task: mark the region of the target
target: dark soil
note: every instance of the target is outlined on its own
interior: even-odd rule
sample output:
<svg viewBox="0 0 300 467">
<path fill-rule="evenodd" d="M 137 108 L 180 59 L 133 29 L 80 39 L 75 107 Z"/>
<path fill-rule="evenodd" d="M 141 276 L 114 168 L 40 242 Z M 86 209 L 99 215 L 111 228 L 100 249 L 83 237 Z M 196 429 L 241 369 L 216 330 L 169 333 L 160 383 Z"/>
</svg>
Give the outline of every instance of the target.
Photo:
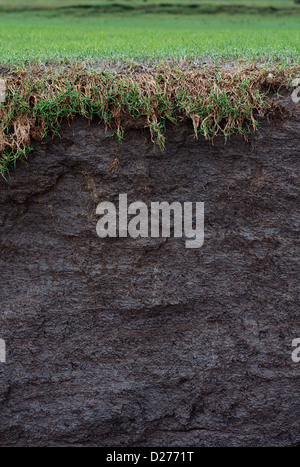
<svg viewBox="0 0 300 467">
<path fill-rule="evenodd" d="M 194 139 L 192 126 L 168 127 L 166 151 L 162 152 L 153 146 L 147 129 L 129 128 L 121 147 L 97 121 L 89 125 L 83 118 L 63 127 L 63 136 L 36 147 L 28 163 L 20 163 L 7 182 L 0 180 L 0 337 L 7 341 L 7 364 L 0 364 L 0 445 L 5 446 L 284 446 L 299 445 L 300 392 L 299 365 L 291 361 L 292 339 L 300 337 L 299 292 L 300 268 L 300 221 L 299 208 L 300 186 L 300 110 L 299 106 L 281 121 L 263 123 L 263 128 L 246 142 L 240 136 L 233 136 L 225 146 L 222 136 L 211 142 Z M 205 242 L 201 249 L 186 249 L 182 238 L 163 239 L 97 238 L 95 209 L 100 200 L 117 202 L 119 193 L 127 193 L 130 201 L 205 201 Z M 117 157 L 121 166 L 109 169 Z"/>
</svg>

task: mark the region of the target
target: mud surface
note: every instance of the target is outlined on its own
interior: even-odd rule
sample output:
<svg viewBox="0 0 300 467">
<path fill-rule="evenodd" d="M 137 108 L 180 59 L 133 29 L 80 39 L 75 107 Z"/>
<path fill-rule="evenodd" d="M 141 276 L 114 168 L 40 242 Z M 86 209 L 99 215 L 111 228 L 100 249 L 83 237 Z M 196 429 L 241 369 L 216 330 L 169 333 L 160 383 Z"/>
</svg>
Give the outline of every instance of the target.
<svg viewBox="0 0 300 467">
<path fill-rule="evenodd" d="M 98 124 L 77 120 L 70 126 L 65 124 L 62 137 L 36 147 L 28 163 L 20 163 L 7 182 L 0 181 L 0 338 L 5 339 L 7 347 L 7 363 L 0 363 L 0 446 L 53 446 L 292 446 L 300 443 L 300 365 L 292 362 L 292 339 L 300 337 L 299 292 L 300 178 L 300 130 L 299 109 L 282 122 L 267 123 L 247 142 L 236 135 L 225 146 L 222 138 L 213 143 L 193 139 L 191 127 L 169 128 L 166 152 L 154 148 L 146 129 L 128 129 L 122 147 Z M 100 200 L 117 202 L 119 193 L 128 193 L 128 201 L 205 201 L 205 242 L 201 249 L 185 249 L 184 239 L 133 239 L 129 238 L 101 239 L 96 236 L 96 206 Z M 120 166 L 109 169 L 117 156 Z"/>
</svg>

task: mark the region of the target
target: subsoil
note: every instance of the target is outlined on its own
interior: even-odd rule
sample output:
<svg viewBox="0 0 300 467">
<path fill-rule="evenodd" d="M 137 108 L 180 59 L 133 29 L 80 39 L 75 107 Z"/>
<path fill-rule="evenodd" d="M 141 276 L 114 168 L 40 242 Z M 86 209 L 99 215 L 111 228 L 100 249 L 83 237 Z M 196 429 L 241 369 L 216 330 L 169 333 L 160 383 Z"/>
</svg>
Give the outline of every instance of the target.
<svg viewBox="0 0 300 467">
<path fill-rule="evenodd" d="M 300 337 L 299 293 L 300 257 L 299 173 L 300 109 L 286 98 L 287 113 L 283 118 L 263 122 L 262 128 L 246 141 L 240 136 L 232 136 L 227 143 L 219 136 L 212 142 L 194 138 L 192 124 L 168 125 L 166 148 L 163 152 L 151 143 L 148 129 L 131 125 L 121 146 L 102 125 L 79 118 L 62 126 L 62 136 L 36 144 L 28 162 L 19 162 L 6 181 L 0 179 L 0 338 L 5 339 L 7 348 L 6 364 L 0 363 L 0 445 L 8 446 L 300 446 L 300 393 L 299 364 L 292 362 L 292 339 Z M 99 238 L 96 233 L 96 206 L 101 201 L 117 202 L 119 193 L 127 193 L 129 202 L 138 201 L 203 201 L 205 205 L 205 242 L 200 249 L 186 249 L 184 238 Z"/>
</svg>

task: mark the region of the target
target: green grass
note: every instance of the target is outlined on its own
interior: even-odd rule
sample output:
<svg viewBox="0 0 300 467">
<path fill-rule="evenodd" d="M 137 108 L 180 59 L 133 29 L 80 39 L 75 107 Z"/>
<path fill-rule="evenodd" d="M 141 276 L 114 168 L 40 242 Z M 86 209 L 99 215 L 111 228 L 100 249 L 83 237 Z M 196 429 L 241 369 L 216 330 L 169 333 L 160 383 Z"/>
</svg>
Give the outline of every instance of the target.
<svg viewBox="0 0 300 467">
<path fill-rule="evenodd" d="M 118 141 L 122 140 L 124 135 L 123 123 L 143 119 L 143 126 L 148 127 L 153 142 L 164 148 L 167 121 L 177 125 L 184 120 L 190 120 L 193 126 L 195 136 L 202 135 L 209 140 L 222 133 L 226 138 L 235 133 L 246 136 L 258 126 L 257 117 L 267 110 L 269 104 L 264 94 L 270 90 L 268 82 L 268 71 L 248 66 L 230 71 L 222 71 L 217 67 L 206 70 L 178 70 L 160 66 L 156 69 L 142 74 L 128 70 L 122 73 L 88 71 L 77 65 L 67 69 L 62 65 L 45 71 L 44 67 L 30 67 L 25 71 L 15 69 L 15 73 L 7 81 L 7 101 L 0 105 L 0 174 L 4 176 L 8 170 L 16 165 L 17 161 L 27 157 L 32 148 L 31 139 L 41 141 L 46 135 L 59 135 L 61 120 L 82 116 L 90 120 L 96 118 L 113 130 Z M 278 74 L 272 85 L 273 91 L 288 83 L 290 73 L 283 69 Z"/>
<path fill-rule="evenodd" d="M 295 7 L 295 4 L 293 0 L 174 0 L 106 0 L 0 0 L 0 9 L 8 11 L 27 10 L 51 10 L 61 8 L 72 8 L 80 6 L 89 7 L 101 7 L 104 5 L 108 5 L 112 6 L 113 3 L 123 5 L 134 8 L 144 5 L 148 7 L 153 4 L 157 5 L 162 4 L 177 4 L 186 5 L 191 4 L 200 6 L 211 4 L 213 7 L 222 5 L 228 7 L 237 5 L 255 9 L 270 7 L 277 9 L 291 9 Z"/>
<path fill-rule="evenodd" d="M 93 60 L 141 60 L 175 58 L 200 58 L 210 60 L 225 58 L 260 59 L 265 60 L 279 58 L 283 60 L 291 58 L 299 62 L 300 52 L 300 16 L 252 15 L 229 15 L 225 14 L 209 15 L 184 15 L 148 14 L 112 15 L 108 14 L 78 17 L 73 15 L 62 15 L 56 11 L 45 14 L 14 13 L 12 14 L 2 13 L 0 17 L 0 64 L 22 63 L 30 61 Z"/>
<path fill-rule="evenodd" d="M 292 0 L 81 0 L 0 0 L 0 64 L 20 64 L 33 61 L 63 61 L 86 60 L 94 61 L 111 60 L 116 61 L 120 60 L 179 59 L 194 58 L 212 61 L 231 58 L 247 60 L 292 59 L 298 62 L 300 55 L 300 4 L 296 5 Z"/>
<path fill-rule="evenodd" d="M 235 133 L 246 136 L 257 127 L 259 118 L 274 105 L 267 99 L 267 93 L 287 89 L 292 79 L 300 74 L 300 6 L 289 0 L 130 0 L 0 0 L 0 73 L 7 76 L 8 92 L 6 102 L 0 105 L 0 175 L 4 176 L 19 160 L 27 157 L 32 148 L 32 140 L 42 141 L 45 136 L 58 134 L 63 119 L 81 116 L 91 119 L 95 117 L 112 128 L 116 139 L 121 140 L 124 134 L 123 121 L 143 118 L 153 141 L 163 148 L 167 121 L 179 124 L 184 118 L 190 121 L 196 136 L 201 135 L 213 139 L 216 134 L 223 134 L 226 138 Z M 179 66 L 168 61 L 182 61 Z M 137 66 L 135 62 L 143 62 L 143 67 Z M 104 63 L 108 72 L 103 71 Z"/>
</svg>

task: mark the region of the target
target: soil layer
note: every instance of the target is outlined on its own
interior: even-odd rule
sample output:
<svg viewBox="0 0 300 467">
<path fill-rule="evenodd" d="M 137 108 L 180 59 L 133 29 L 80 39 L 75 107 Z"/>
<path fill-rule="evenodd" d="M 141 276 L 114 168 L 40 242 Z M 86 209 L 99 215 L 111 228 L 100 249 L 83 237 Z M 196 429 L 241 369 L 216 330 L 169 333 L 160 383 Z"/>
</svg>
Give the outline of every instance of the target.
<svg viewBox="0 0 300 467">
<path fill-rule="evenodd" d="M 100 124 L 77 118 L 72 125 L 63 124 L 63 135 L 44 144 L 37 143 L 28 163 L 20 162 L 7 181 L 0 179 L 0 337 L 7 342 L 7 363 L 0 363 L 0 445 L 6 446 L 294 446 L 300 443 L 300 403 L 299 364 L 292 362 L 292 339 L 300 337 L 299 292 L 300 258 L 299 244 L 300 224 L 299 206 L 300 188 L 300 110 L 298 105 L 281 121 L 263 123 L 263 127 L 246 141 L 241 136 L 232 136 L 225 146 L 223 137 L 216 137 L 213 143 L 194 139 L 192 126 L 168 127 L 166 150 L 162 151 L 152 144 L 148 129 L 129 127 L 120 146 Z M 183 238 L 114 238 L 100 239 L 96 234 L 96 206 L 101 201 L 117 202 L 119 193 L 128 193 L 128 201 L 203 201 L 205 205 L 205 242 L 201 249 L 186 249 Z"/>
</svg>

